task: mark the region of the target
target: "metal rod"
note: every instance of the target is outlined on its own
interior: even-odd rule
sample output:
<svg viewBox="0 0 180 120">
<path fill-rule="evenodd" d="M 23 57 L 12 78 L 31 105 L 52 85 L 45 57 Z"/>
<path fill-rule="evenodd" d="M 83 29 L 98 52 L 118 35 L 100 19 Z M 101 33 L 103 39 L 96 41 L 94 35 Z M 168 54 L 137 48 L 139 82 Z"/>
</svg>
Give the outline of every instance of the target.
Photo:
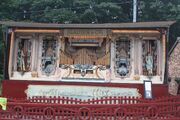
<svg viewBox="0 0 180 120">
<path fill-rule="evenodd" d="M 133 23 L 137 21 L 137 0 L 133 0 Z"/>
</svg>

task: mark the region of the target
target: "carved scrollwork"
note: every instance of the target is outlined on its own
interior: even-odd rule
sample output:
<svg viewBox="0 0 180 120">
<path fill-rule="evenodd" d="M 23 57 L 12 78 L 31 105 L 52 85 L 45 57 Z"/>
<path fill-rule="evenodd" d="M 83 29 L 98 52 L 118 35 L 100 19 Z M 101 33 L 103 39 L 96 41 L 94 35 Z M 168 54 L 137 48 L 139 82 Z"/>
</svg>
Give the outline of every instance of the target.
<svg viewBox="0 0 180 120">
<path fill-rule="evenodd" d="M 28 39 L 20 39 L 18 43 L 17 59 L 17 71 L 20 72 L 26 72 L 30 71 L 31 67 L 31 60 L 32 58 L 31 59 L 32 54 L 31 56 L 32 52 L 31 54 L 32 50 L 32 41 Z"/>
<path fill-rule="evenodd" d="M 122 108 L 120 107 L 116 109 L 114 113 L 115 120 L 125 120 L 126 118 L 126 108 Z"/>
<path fill-rule="evenodd" d="M 80 108 L 78 113 L 80 120 L 89 120 L 91 116 L 91 110 L 90 109 L 86 107 L 81 107 L 83 108 Z"/>
<path fill-rule="evenodd" d="M 158 62 L 157 57 L 157 40 L 144 40 L 142 43 L 142 59 L 143 63 L 142 65 L 143 71 L 143 75 L 149 75 L 147 76 L 152 75 L 150 76 L 155 75 L 157 74 L 157 60 Z"/>
<path fill-rule="evenodd" d="M 43 114 L 44 119 L 48 120 L 52 120 L 55 116 L 55 112 L 53 108 L 51 107 L 46 107 L 45 109 L 44 107 Z"/>
<path fill-rule="evenodd" d="M 155 106 L 150 106 L 150 108 L 149 106 L 146 112 L 146 113 L 149 119 L 150 118 L 157 118 L 159 113 L 159 111 L 157 107 Z"/>
<path fill-rule="evenodd" d="M 43 39 L 42 50 L 42 54 L 41 65 L 42 73 L 48 75 L 53 74 L 55 71 L 56 66 L 57 62 L 56 61 L 57 55 L 56 51 L 57 53 L 57 40 L 53 37 L 46 37 Z"/>
<path fill-rule="evenodd" d="M 14 108 L 15 114 L 15 118 L 18 118 L 19 119 L 23 117 L 23 107 L 21 106 L 15 106 Z"/>
<path fill-rule="evenodd" d="M 131 54 L 130 50 L 131 46 L 130 41 L 129 39 L 125 37 L 126 38 L 122 37 L 124 38 L 120 38 L 116 39 L 115 44 L 115 70 L 118 76 L 123 77 L 127 77 L 129 75 L 131 66 L 130 61 L 131 56 L 130 52 Z"/>
</svg>

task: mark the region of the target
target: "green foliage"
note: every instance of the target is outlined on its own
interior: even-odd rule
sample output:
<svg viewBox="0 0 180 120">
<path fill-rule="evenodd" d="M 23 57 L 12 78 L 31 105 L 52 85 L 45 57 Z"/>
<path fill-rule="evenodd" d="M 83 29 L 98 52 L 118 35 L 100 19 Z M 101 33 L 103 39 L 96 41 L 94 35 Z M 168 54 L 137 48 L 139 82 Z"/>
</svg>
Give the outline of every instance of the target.
<svg viewBox="0 0 180 120">
<path fill-rule="evenodd" d="M 8 20 L 9 14 L 11 8 L 10 5 L 10 1 L 6 0 L 1 0 L 0 3 L 0 20 Z"/>
<path fill-rule="evenodd" d="M 3 37 L 2 33 L 3 35 L 2 29 L 0 26 L 0 80 L 3 79 L 3 68 L 4 58 L 3 60 L 4 56 L 4 47 L 3 41 Z"/>
<path fill-rule="evenodd" d="M 180 20 L 180 1 L 178 0 L 148 0 L 146 1 L 141 1 L 139 6 L 139 10 L 140 8 L 142 12 L 139 17 L 140 17 L 139 20 L 142 21 L 157 21 L 174 20 Z"/>
<path fill-rule="evenodd" d="M 97 14 L 97 18 L 99 23 L 103 23 L 114 22 L 112 23 L 117 22 L 124 22 L 128 21 L 127 15 L 122 12 L 122 8 L 119 6 L 115 4 L 108 2 L 101 2 L 95 9 L 95 10 Z"/>
<path fill-rule="evenodd" d="M 6 11 L 3 12 L 4 16 L 3 20 L 6 18 L 10 20 L 17 21 L 26 21 L 43 22 L 64 23 L 94 23 L 121 22 L 125 22 L 130 21 L 131 17 L 130 19 L 129 13 L 131 12 L 131 9 L 126 9 L 130 6 L 124 7 L 124 5 L 119 5 L 115 3 L 117 1 L 111 0 L 107 1 L 103 0 L 95 0 L 91 1 L 87 0 L 7 0 L 9 1 L 3 0 L 3 7 L 7 7 Z M 118 2 L 124 2 L 123 0 L 119 0 Z M 0 14 L 1 16 L 1 11 Z"/>
<path fill-rule="evenodd" d="M 78 18 L 72 11 L 68 10 L 62 10 L 64 9 L 60 10 L 55 10 L 52 12 L 48 12 L 44 15 L 44 19 L 46 20 L 39 19 L 44 22 L 61 23 L 71 23 L 78 22 Z"/>
<path fill-rule="evenodd" d="M 38 19 L 36 18 L 43 17 L 48 17 L 45 15 L 49 13 L 53 14 L 57 12 L 57 11 L 53 9 L 61 8 L 63 5 L 63 1 L 61 0 L 36 0 L 32 2 L 32 8 L 31 6 L 30 11 L 32 11 L 32 13 L 30 13 L 31 19 L 34 20 L 33 17 L 34 19 L 34 16 L 38 16 L 39 17 L 35 17 L 35 21 L 36 20 Z M 52 17 L 51 15 L 50 17 Z"/>
<path fill-rule="evenodd" d="M 3 60 L 4 52 L 4 44 L 2 40 L 0 42 L 0 57 L 1 55 L 0 60 L 0 74 L 4 73 L 3 72 L 3 64 L 4 58 Z"/>
<path fill-rule="evenodd" d="M 87 23 L 85 22 L 89 23 L 92 23 L 96 21 L 97 21 L 96 16 L 96 14 L 94 10 L 90 9 L 86 9 L 82 15 L 81 14 L 81 19 L 82 23 Z"/>
<path fill-rule="evenodd" d="M 1 0 L 0 13 L 0 19 L 2 20 L 25 21 L 44 22 L 67 23 L 92 23 L 123 22 L 128 22 L 132 21 L 132 0 L 125 0 L 127 1 L 121 0 L 79 0 Z M 150 21 L 171 20 L 180 20 L 180 0 L 138 0 L 138 21 Z"/>
<path fill-rule="evenodd" d="M 53 23 L 106 23 L 127 22 L 132 22 L 132 12 L 133 0 L 0 0 L 0 20 L 24 21 L 40 22 Z M 138 0 L 138 17 L 137 21 L 151 21 L 172 20 L 180 20 L 180 0 Z M 3 46 L 2 35 L 0 35 L 0 74 L 2 74 L 3 60 Z M 2 33 L 1 28 L 0 31 Z M 177 32 L 179 31 L 174 31 Z"/>
</svg>

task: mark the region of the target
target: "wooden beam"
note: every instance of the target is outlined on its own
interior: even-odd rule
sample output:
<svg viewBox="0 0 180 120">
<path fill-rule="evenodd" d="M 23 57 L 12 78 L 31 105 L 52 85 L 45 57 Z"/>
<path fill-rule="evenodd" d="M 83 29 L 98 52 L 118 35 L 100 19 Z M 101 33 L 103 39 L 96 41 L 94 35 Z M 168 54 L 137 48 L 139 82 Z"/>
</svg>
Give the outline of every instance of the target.
<svg viewBox="0 0 180 120">
<path fill-rule="evenodd" d="M 11 77 L 11 73 L 12 69 L 11 70 L 12 66 L 12 53 L 13 55 L 12 51 L 13 53 L 14 40 L 14 32 L 13 30 L 11 34 L 10 45 L 10 49 L 9 60 L 8 69 L 9 79 Z M 16 59 L 16 58 L 15 57 L 15 59 Z"/>
<path fill-rule="evenodd" d="M 70 45 L 75 46 L 82 47 L 86 46 L 93 47 L 98 47 L 99 45 L 98 44 L 88 43 L 78 43 L 80 44 L 76 43 L 73 43 Z"/>
<path fill-rule="evenodd" d="M 153 36 L 149 37 L 151 36 L 143 36 L 142 39 L 145 40 L 158 40 L 158 38 Z"/>
<path fill-rule="evenodd" d="M 60 33 L 60 30 L 55 30 L 41 29 L 15 29 L 14 33 L 15 32 L 24 32 L 37 33 Z"/>
<path fill-rule="evenodd" d="M 102 39 L 106 37 L 103 36 L 99 37 L 101 36 L 70 36 L 67 38 L 78 39 Z"/>
<path fill-rule="evenodd" d="M 162 35 L 163 47 L 163 58 L 164 60 L 163 65 L 165 66 L 166 65 L 166 35 L 164 34 Z M 165 68 L 164 66 L 164 70 Z"/>
<path fill-rule="evenodd" d="M 161 67 L 162 71 L 162 77 L 161 81 L 164 80 L 165 71 L 166 61 L 166 35 L 164 34 L 162 34 L 162 69 Z"/>
<path fill-rule="evenodd" d="M 112 30 L 112 33 L 154 33 L 159 34 L 161 33 L 157 30 Z"/>
</svg>

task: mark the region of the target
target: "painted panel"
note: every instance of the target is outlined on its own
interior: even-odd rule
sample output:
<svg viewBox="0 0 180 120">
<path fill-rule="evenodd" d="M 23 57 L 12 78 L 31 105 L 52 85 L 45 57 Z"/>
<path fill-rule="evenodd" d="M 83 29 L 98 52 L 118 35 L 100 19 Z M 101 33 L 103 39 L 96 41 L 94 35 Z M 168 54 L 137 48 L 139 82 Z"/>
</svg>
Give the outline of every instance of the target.
<svg viewBox="0 0 180 120">
<path fill-rule="evenodd" d="M 98 36 L 102 37 L 106 37 L 107 35 L 107 30 L 103 29 L 65 29 L 64 32 L 64 36 L 68 37 L 69 36 L 93 36 L 100 37 Z"/>
<path fill-rule="evenodd" d="M 27 89 L 30 84 L 31 85 L 42 85 L 59 86 L 63 85 L 84 86 L 102 87 L 124 88 L 135 88 L 139 90 L 139 92 L 142 96 L 143 98 L 144 94 L 144 86 L 141 84 L 121 84 L 103 83 L 87 83 L 83 82 L 79 83 L 73 82 L 57 82 L 39 81 L 33 81 L 11 80 L 1 80 L 3 84 L 2 85 L 2 96 L 11 96 L 13 98 L 26 98 L 27 96 L 26 92 L 25 94 L 25 89 L 27 93 Z M 168 94 L 168 87 L 167 85 L 153 84 L 152 85 L 153 98 L 161 97 L 163 96 L 167 96 Z M 72 90 L 72 87 L 71 88 Z"/>
<path fill-rule="evenodd" d="M 124 88 L 108 87 L 86 86 L 68 85 L 29 85 L 27 91 L 27 97 L 38 96 L 47 96 L 45 97 L 52 96 L 62 96 L 75 98 L 86 99 L 97 98 L 109 96 L 123 96 L 137 97 L 141 97 L 141 95 L 138 90 L 137 88 Z"/>
</svg>

